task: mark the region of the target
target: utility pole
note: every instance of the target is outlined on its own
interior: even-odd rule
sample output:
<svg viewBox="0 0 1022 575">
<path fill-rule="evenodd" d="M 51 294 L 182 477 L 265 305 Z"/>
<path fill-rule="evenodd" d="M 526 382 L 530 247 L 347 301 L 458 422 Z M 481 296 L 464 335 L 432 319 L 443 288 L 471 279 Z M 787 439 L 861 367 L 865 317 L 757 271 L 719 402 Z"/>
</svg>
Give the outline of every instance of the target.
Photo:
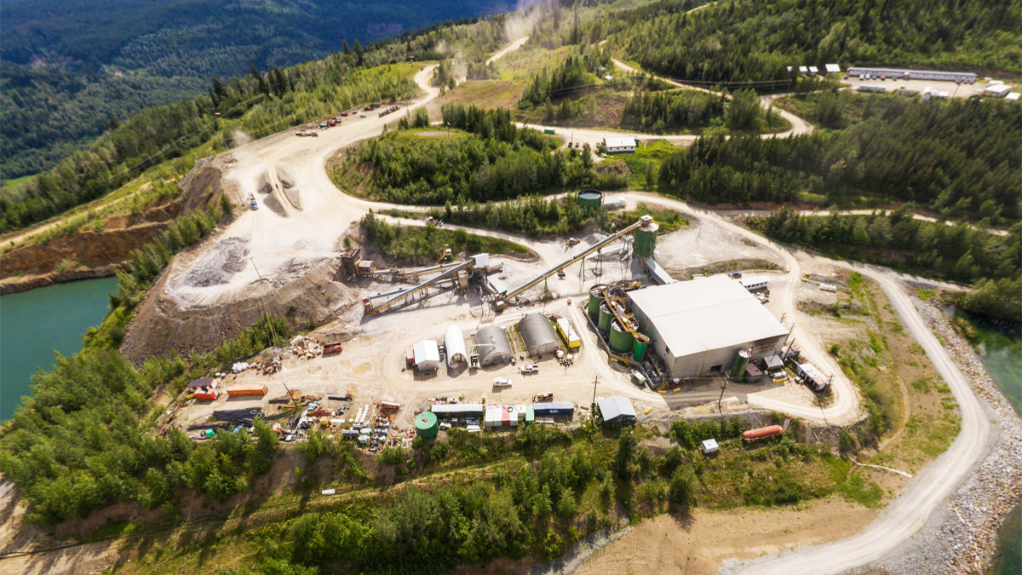
<svg viewBox="0 0 1022 575">
<path fill-rule="evenodd" d="M 722 397 L 726 389 L 728 378 L 725 378 L 724 381 L 720 396 L 718 399 L 718 409 L 721 420 L 723 416 L 722 413 Z"/>
<path fill-rule="evenodd" d="M 598 374 L 594 379 L 594 391 L 592 404 L 595 405 L 596 397 L 596 393 L 598 381 Z"/>
</svg>

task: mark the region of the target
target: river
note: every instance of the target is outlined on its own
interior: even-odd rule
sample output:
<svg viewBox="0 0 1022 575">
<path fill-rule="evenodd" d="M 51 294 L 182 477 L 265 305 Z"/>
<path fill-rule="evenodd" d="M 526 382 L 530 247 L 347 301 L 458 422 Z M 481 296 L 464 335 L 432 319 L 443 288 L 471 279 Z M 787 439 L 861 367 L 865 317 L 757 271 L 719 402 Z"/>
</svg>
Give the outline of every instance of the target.
<svg viewBox="0 0 1022 575">
<path fill-rule="evenodd" d="M 116 289 L 117 279 L 112 277 L 59 284 L 24 292 L 0 297 L 0 422 L 12 416 L 22 396 L 29 394 L 32 375 L 40 368 L 48 370 L 55 364 L 54 351 L 69 356 L 81 350 L 82 337 L 88 328 L 100 324 L 108 312 L 108 293 Z"/>
<path fill-rule="evenodd" d="M 1009 400 L 1016 411 L 1022 414 L 1022 327 L 1017 326 L 1011 327 L 1000 325 L 959 312 L 955 314 L 967 320 L 976 331 L 977 335 L 973 343 L 985 368 Z M 1000 553 L 998 561 L 990 568 L 989 575 L 1022 575 L 1022 508 L 1018 507 L 1009 515 L 1000 533 Z"/>
</svg>

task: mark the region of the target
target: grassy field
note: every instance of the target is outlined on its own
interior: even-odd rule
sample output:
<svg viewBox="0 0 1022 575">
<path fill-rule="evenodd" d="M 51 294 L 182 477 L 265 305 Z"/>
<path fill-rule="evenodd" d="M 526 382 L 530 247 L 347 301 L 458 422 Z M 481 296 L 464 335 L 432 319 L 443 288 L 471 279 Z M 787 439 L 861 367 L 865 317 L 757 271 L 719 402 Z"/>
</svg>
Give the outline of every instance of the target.
<svg viewBox="0 0 1022 575">
<path fill-rule="evenodd" d="M 477 107 L 486 109 L 501 108 L 514 108 L 528 84 L 528 80 L 522 79 L 512 80 L 469 80 L 430 103 L 427 107 L 432 121 L 441 119 L 440 112 L 442 106 L 448 104 L 473 105 Z"/>
<path fill-rule="evenodd" d="M 527 45 L 520 49 L 509 53 L 494 64 L 500 72 L 500 80 L 530 80 L 533 75 L 545 67 L 551 67 L 561 63 L 573 50 L 573 46 L 563 46 L 553 50 Z"/>
<path fill-rule="evenodd" d="M 35 175 L 28 175 L 13 179 L 9 179 L 3 182 L 4 186 L 14 191 L 18 191 L 22 187 L 36 177 Z"/>
<path fill-rule="evenodd" d="M 660 165 L 663 160 L 676 151 L 677 147 L 663 140 L 656 140 L 648 142 L 640 143 L 634 154 L 624 154 L 619 157 L 627 164 L 631 174 L 630 188 L 656 191 L 656 178 L 659 173 Z M 647 174 L 653 174 L 653 180 L 649 181 Z"/>
</svg>

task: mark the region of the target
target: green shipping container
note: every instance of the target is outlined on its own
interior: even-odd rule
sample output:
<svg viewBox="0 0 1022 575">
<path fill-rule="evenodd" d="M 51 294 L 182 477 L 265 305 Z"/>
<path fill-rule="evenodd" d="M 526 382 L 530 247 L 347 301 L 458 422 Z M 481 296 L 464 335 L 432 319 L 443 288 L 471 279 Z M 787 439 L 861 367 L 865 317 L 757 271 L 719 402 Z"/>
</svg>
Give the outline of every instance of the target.
<svg viewBox="0 0 1022 575">
<path fill-rule="evenodd" d="M 530 405 L 526 409 L 525 421 L 526 425 L 531 425 L 534 423 L 535 419 L 534 407 Z"/>
<path fill-rule="evenodd" d="M 550 135 L 554 135 L 556 130 L 552 129 L 547 128 L 549 129 L 544 129 L 544 133 Z"/>
</svg>

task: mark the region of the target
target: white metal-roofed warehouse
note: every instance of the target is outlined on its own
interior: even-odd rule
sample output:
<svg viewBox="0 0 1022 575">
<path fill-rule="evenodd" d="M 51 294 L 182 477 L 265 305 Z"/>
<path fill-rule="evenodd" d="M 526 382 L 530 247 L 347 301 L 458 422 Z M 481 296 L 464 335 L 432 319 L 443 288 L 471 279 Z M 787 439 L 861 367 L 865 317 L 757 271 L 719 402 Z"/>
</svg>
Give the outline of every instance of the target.
<svg viewBox="0 0 1022 575">
<path fill-rule="evenodd" d="M 643 331 L 650 337 L 652 347 L 663 360 L 672 377 L 695 377 L 728 370 L 739 350 L 752 348 L 752 358 L 770 356 L 780 348 L 788 334 L 788 330 L 748 291 L 738 282 L 721 275 L 700 280 L 680 282 L 628 292 L 633 311 Z"/>
</svg>

